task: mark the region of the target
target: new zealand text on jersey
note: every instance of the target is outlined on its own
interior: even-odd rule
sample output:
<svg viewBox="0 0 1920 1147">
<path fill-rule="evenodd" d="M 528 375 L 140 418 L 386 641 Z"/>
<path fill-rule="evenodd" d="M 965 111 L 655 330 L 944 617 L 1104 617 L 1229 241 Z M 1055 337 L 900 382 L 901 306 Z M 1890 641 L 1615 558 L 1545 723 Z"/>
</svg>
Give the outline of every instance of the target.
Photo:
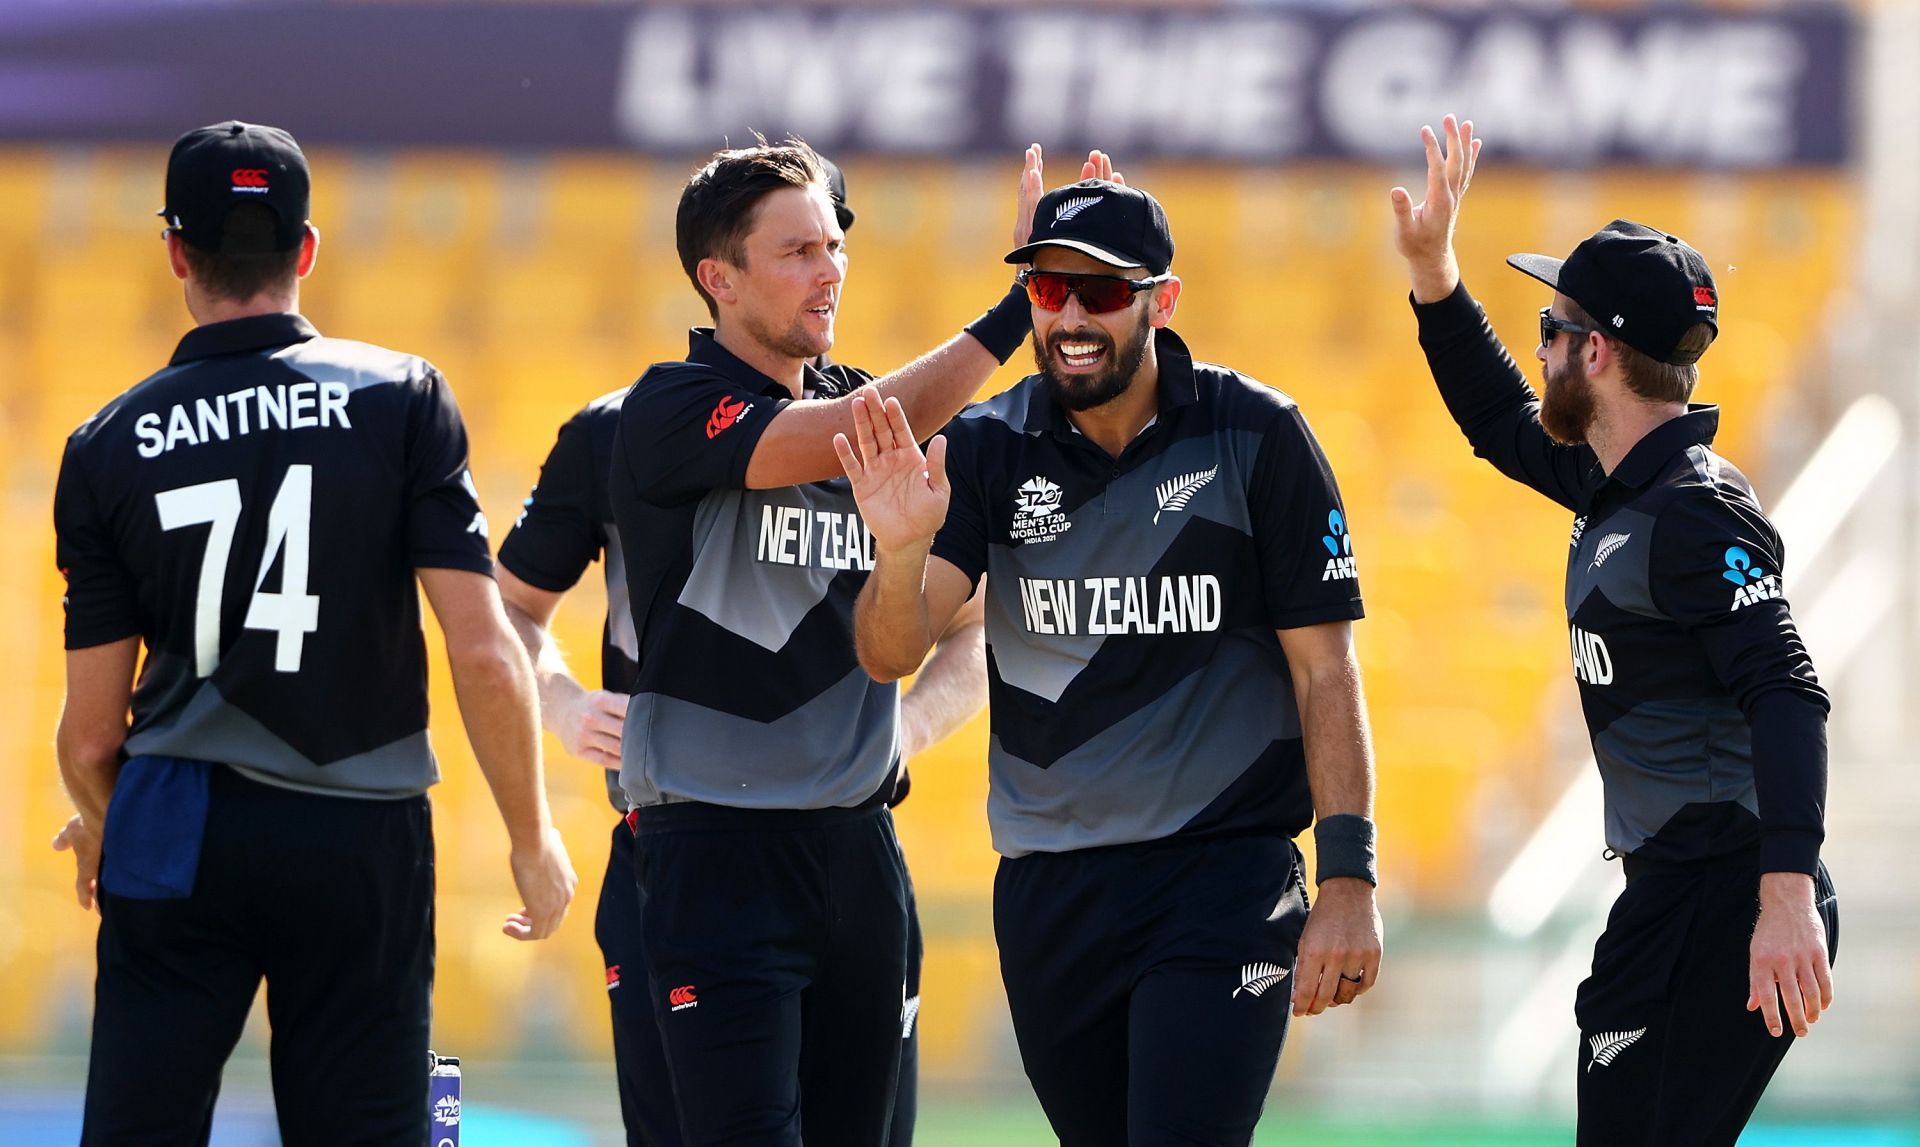
<svg viewBox="0 0 1920 1147">
<path fill-rule="evenodd" d="M 1221 585 L 1213 574 L 1157 577 L 1093 577 L 1080 580 L 1019 578 L 1020 595 L 1027 632 L 1041 634 L 1078 635 L 1166 634 L 1217 631 L 1222 617 Z"/>
<path fill-rule="evenodd" d="M 191 407 L 183 403 L 173 405 L 165 416 L 155 411 L 143 415 L 134 422 L 139 456 L 151 459 L 182 445 L 195 446 L 270 429 L 352 428 L 346 411 L 350 390 L 346 383 L 306 381 L 244 388 L 221 396 L 195 399 Z"/>
<path fill-rule="evenodd" d="M 873 567 L 872 541 L 857 513 L 818 511 L 804 507 L 765 505 L 762 510 L 756 557 L 759 561 L 785 565 L 814 566 L 825 569 L 870 571 Z"/>
</svg>

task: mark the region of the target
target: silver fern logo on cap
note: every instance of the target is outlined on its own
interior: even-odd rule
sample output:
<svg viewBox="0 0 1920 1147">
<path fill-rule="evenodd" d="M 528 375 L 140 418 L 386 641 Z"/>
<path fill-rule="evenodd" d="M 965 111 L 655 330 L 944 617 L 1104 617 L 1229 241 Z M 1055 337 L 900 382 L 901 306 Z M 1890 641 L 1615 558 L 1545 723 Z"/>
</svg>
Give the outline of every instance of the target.
<svg viewBox="0 0 1920 1147">
<path fill-rule="evenodd" d="M 1097 195 L 1073 197 L 1064 201 L 1056 208 L 1055 223 L 1069 221 L 1101 201 L 1101 197 Z"/>
</svg>

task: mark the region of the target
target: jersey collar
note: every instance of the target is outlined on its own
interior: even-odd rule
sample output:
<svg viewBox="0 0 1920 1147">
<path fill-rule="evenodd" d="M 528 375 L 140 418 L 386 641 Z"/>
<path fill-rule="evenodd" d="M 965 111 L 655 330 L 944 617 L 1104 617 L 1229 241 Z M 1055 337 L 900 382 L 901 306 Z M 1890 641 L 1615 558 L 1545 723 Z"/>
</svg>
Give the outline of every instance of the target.
<svg viewBox="0 0 1920 1147">
<path fill-rule="evenodd" d="M 1609 476 L 1610 480 L 1635 488 L 1644 487 L 1658 475 L 1673 456 L 1694 446 L 1711 444 L 1716 437 L 1719 419 L 1719 406 L 1707 404 L 1689 404 L 1688 412 L 1662 424 L 1645 435 L 1629 452 Z"/>
<path fill-rule="evenodd" d="M 215 356 L 245 353 L 294 344 L 319 337 L 317 329 L 303 316 L 293 313 L 274 313 L 247 317 L 197 326 L 182 338 L 169 363 L 173 365 Z"/>
<path fill-rule="evenodd" d="M 690 329 L 688 361 L 710 367 L 725 376 L 728 380 L 768 396 L 791 399 L 793 395 L 787 387 L 748 364 L 719 343 L 713 327 L 696 327 Z M 834 384 L 817 370 L 816 365 L 810 362 L 803 367 L 803 392 L 826 394 L 834 391 Z"/>
<path fill-rule="evenodd" d="M 1163 422 L 1174 409 L 1197 402 L 1198 395 L 1192 356 L 1184 341 L 1170 328 L 1161 328 L 1153 333 L 1158 370 L 1158 413 L 1154 422 Z M 1066 416 L 1066 410 L 1055 400 L 1051 387 L 1042 376 L 1036 375 L 1030 396 L 1026 425 L 1037 430 L 1049 430 L 1064 437 L 1079 433 Z"/>
</svg>

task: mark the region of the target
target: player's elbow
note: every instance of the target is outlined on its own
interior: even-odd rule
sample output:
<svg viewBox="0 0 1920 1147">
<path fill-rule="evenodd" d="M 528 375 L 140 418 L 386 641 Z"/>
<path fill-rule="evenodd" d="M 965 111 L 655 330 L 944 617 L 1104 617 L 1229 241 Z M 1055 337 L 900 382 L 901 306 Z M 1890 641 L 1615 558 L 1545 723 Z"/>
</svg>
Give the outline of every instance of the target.
<svg viewBox="0 0 1920 1147">
<path fill-rule="evenodd" d="M 895 664 L 884 659 L 863 654 L 860 659 L 861 666 L 875 682 L 882 684 L 893 683 L 910 674 L 913 670 L 900 668 Z"/>
<path fill-rule="evenodd" d="M 874 681 L 883 684 L 892 683 L 915 672 L 919 665 L 920 659 L 909 660 L 896 651 L 877 648 L 872 642 L 860 640 L 855 643 L 860 665 Z"/>
<path fill-rule="evenodd" d="M 447 651 L 452 672 L 456 682 L 490 696 L 517 691 L 520 682 L 530 677 L 530 669 L 525 651 L 510 634 L 503 632 L 486 632 L 448 641 Z"/>
<path fill-rule="evenodd" d="M 56 753 L 61 764 L 66 770 L 90 773 L 100 773 L 109 770 L 116 761 L 124 744 L 126 732 L 124 728 L 93 728 L 77 725 L 70 721 L 62 721 L 56 733 Z"/>
</svg>

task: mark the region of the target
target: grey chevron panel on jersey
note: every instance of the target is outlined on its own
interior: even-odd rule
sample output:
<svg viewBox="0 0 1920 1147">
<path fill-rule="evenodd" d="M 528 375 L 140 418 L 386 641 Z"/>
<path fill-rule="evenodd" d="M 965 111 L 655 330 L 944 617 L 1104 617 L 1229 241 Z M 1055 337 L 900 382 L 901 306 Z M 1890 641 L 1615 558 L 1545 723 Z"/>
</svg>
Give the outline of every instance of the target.
<svg viewBox="0 0 1920 1147">
<path fill-rule="evenodd" d="M 875 794 L 898 766 L 898 686 L 879 686 L 859 667 L 804 706 L 773 722 L 760 722 L 657 693 L 636 694 L 628 705 L 621 784 L 634 805 L 645 806 L 676 800 L 697 800 L 737 807 L 798 809 L 855 806 Z"/>
<path fill-rule="evenodd" d="M 1147 706 L 1120 716 L 1113 724 L 1044 769 L 1007 752 L 997 737 L 991 741 L 989 810 L 995 849 L 1006 856 L 1158 839 L 1179 830 L 1243 775 L 1274 741 L 1300 737 L 1300 719 L 1291 692 L 1275 690 L 1270 661 L 1276 654 L 1252 635 L 1235 634 L 1223 641 L 1216 657 Z M 1174 715 L 1202 711 L 1232 712 L 1233 720 L 1183 722 Z"/>
<path fill-rule="evenodd" d="M 1670 819 L 1689 804 L 1734 801 L 1758 817 L 1759 810 L 1750 757 L 1751 732 L 1741 711 L 1731 700 L 1675 699 L 1642 702 L 1592 738 L 1605 796 L 1605 838 L 1608 846 L 1621 853 L 1633 852 L 1657 834 Z M 1703 723 L 1703 706 L 1706 737 L 1700 740 L 1694 733 Z"/>
<path fill-rule="evenodd" d="M 227 701 L 211 681 L 199 681 L 192 697 L 170 723 L 136 731 L 127 741 L 126 753 L 187 757 L 228 765 L 249 778 L 271 785 L 325 795 L 370 798 L 400 798 L 422 794 L 439 779 L 439 770 L 426 731 L 417 732 L 371 750 L 318 766 L 249 714 Z"/>
<path fill-rule="evenodd" d="M 608 637 L 613 646 L 636 663 L 639 658 L 639 645 L 626 574 L 625 556 L 617 528 L 609 521 L 604 527 L 606 541 L 604 547 L 605 577 L 607 592 L 607 615 Z"/>
<path fill-rule="evenodd" d="M 850 514 L 856 511 L 850 488 L 842 481 L 837 490 L 822 484 L 763 490 L 713 490 L 701 501 L 692 531 L 697 557 L 678 600 L 681 605 L 698 612 L 729 631 L 775 653 L 784 647 L 796 628 L 825 597 L 839 570 L 811 565 L 785 565 L 757 560 L 763 516 L 768 507 L 796 507 L 816 512 Z"/>
</svg>

